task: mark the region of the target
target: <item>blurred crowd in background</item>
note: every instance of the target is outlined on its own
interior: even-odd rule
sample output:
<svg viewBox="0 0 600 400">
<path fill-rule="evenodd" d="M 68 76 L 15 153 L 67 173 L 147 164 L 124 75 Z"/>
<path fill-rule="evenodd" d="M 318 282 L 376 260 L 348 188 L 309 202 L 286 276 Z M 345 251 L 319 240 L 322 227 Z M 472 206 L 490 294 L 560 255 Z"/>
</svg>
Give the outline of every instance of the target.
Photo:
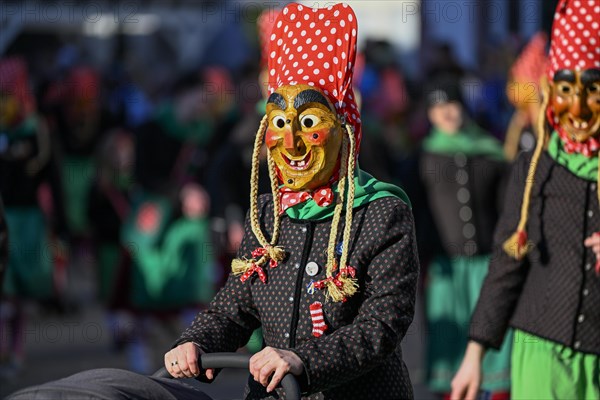
<svg viewBox="0 0 600 400">
<path fill-rule="evenodd" d="M 22 336 L 27 314 L 25 303 L 36 302 L 46 310 L 59 313 L 84 313 L 89 302 L 102 302 L 110 325 L 137 328 L 115 330 L 113 350 L 129 352 L 131 370 L 147 373 L 156 368 L 147 352 L 154 350 L 145 342 L 143 326 L 153 319 L 172 329 L 173 340 L 198 309 L 205 306 L 224 282 L 243 233 L 243 221 L 249 205 L 250 158 L 255 134 L 264 110 L 260 37 L 256 22 L 263 9 L 256 6 L 235 31 L 246 40 L 233 46 L 224 35 L 220 55 L 184 67 L 168 66 L 171 53 L 164 51 L 158 67 L 139 60 L 123 32 L 114 34 L 110 63 L 98 64 L 91 48 L 82 46 L 80 35 L 23 32 L 5 46 L 0 63 L 0 187 L 11 252 L 2 292 L 0 364 L 6 378 L 17 372 L 25 360 Z M 460 127 L 466 120 L 496 143 L 466 156 L 486 154 L 506 167 L 519 150 L 533 148 L 533 118 L 527 109 L 538 104 L 537 85 L 539 74 L 535 69 L 521 78 L 520 96 L 516 94 L 516 72 L 510 70 L 532 35 L 509 34 L 505 41 L 481 47 L 478 67 L 462 65 L 451 42 L 438 41 L 429 43 L 415 74 L 391 40 L 363 37 L 354 83 L 360 98 L 364 133 L 359 165 L 379 179 L 401 185 L 411 197 L 422 261 L 422 282 L 426 285 L 428 264 L 440 254 L 455 255 L 443 245 L 447 229 L 435 207 L 454 207 L 434 202 L 430 190 L 446 178 L 443 170 L 436 179 L 431 173 L 436 167 L 423 172 L 423 154 L 436 143 L 423 141 L 446 117 L 431 112 L 438 103 L 427 98 L 432 81 L 456 86 L 460 93 L 448 100 L 460 103 Z M 73 295 L 81 269 L 92 273 L 95 286 L 83 299 Z M 491 215 L 498 215 L 494 198 L 480 204 L 491 207 Z M 545 53 L 543 36 L 538 36 L 538 52 L 529 58 Z M 260 349 L 260 337 L 258 333 L 249 350 Z M 495 222 L 491 219 L 482 225 L 491 233 Z M 500 178 L 490 190 L 500 191 Z M 466 255 L 490 251 L 489 246 Z M 479 180 L 492 182 L 489 174 Z M 3 252 L 8 248 L 1 236 Z"/>
</svg>

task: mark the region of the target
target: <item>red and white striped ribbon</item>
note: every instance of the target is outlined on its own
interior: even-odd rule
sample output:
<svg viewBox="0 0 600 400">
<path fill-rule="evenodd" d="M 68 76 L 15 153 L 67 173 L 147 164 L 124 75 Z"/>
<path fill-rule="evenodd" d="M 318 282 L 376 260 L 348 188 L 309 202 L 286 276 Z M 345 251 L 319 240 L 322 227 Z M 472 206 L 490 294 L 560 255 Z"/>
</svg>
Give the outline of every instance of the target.
<svg viewBox="0 0 600 400">
<path fill-rule="evenodd" d="M 313 336 L 318 337 L 322 336 L 328 328 L 324 320 L 323 311 L 321 302 L 316 301 L 309 306 L 310 310 L 311 318 L 313 324 L 313 328 L 312 332 Z"/>
</svg>

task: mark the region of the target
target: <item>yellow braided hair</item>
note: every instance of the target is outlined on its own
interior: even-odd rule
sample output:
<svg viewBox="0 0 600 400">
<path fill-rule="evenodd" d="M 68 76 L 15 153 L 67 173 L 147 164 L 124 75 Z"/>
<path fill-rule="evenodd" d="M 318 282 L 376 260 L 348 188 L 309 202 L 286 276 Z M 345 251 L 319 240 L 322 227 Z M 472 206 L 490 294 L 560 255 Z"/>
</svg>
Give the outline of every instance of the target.
<svg viewBox="0 0 600 400">
<path fill-rule="evenodd" d="M 354 196 L 355 189 L 354 185 L 355 155 L 355 140 L 354 133 L 349 125 L 345 123 L 344 128 L 345 137 L 343 137 L 342 146 L 341 168 L 338 189 L 338 197 L 336 202 L 327 251 L 327 255 L 326 278 L 334 278 L 342 285 L 338 287 L 331 279 L 326 280 L 326 298 L 332 301 L 337 302 L 343 301 L 347 298 L 355 294 L 358 288 L 357 280 L 353 277 L 348 275 L 347 266 L 348 253 L 350 245 L 350 237 L 352 225 Z M 340 258 L 340 265 L 338 266 L 335 259 L 335 249 L 339 224 L 344 206 L 345 208 L 345 223 L 342 242 L 342 250 Z M 346 185 L 348 186 L 346 198 Z"/>
<path fill-rule="evenodd" d="M 283 248 L 276 246 L 279 234 L 280 226 L 280 218 L 279 209 L 280 205 L 278 193 L 278 185 L 277 176 L 274 163 L 268 153 L 269 178 L 270 177 L 273 200 L 274 224 L 271 242 L 268 242 L 260 227 L 258 204 L 258 186 L 259 176 L 260 154 L 267 125 L 267 116 L 265 115 L 261 121 L 255 140 L 252 157 L 251 177 L 250 214 L 250 219 L 252 231 L 262 247 L 266 249 L 268 253 L 257 259 L 234 259 L 231 265 L 233 274 L 238 275 L 243 274 L 254 265 L 261 267 L 270 259 L 277 261 L 282 261 L 285 256 L 285 252 Z"/>
<path fill-rule="evenodd" d="M 532 159 L 529 166 L 523 197 L 520 219 L 516 231 L 503 244 L 503 248 L 506 253 L 515 259 L 520 260 L 533 248 L 533 244 L 529 241 L 527 236 L 526 227 L 531 196 L 531 193 L 535 178 L 535 174 L 538 162 L 547 139 L 546 108 L 548 107 L 550 96 L 550 88 L 545 77 L 543 77 L 541 82 L 542 98 L 543 98 L 537 122 L 537 142 Z"/>
</svg>

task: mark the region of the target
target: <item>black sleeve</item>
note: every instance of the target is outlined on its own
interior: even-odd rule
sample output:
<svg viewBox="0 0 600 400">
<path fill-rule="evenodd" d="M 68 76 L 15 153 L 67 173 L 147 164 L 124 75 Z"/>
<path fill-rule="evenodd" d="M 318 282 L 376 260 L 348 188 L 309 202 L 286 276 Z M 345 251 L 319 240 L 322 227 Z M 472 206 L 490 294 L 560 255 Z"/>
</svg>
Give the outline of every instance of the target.
<svg viewBox="0 0 600 400">
<path fill-rule="evenodd" d="M 469 338 L 485 346 L 498 349 L 501 345 L 508 327 L 509 322 L 518 302 L 529 269 L 526 258 L 520 261 L 514 259 L 504 252 L 502 245 L 515 231 L 519 221 L 524 188 L 532 153 L 522 153 L 516 161 L 508 177 L 508 183 L 502 212 L 495 230 L 493 251 L 488 274 L 485 279 L 476 307 L 472 316 L 470 329 Z"/>
</svg>

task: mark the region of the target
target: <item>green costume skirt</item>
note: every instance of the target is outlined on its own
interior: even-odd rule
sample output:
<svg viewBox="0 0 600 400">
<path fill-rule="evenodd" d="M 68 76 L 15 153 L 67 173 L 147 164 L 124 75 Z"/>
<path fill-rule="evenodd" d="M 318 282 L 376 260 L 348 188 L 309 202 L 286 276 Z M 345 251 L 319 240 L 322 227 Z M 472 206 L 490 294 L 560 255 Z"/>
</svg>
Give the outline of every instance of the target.
<svg viewBox="0 0 600 400">
<path fill-rule="evenodd" d="M 82 234 L 87 231 L 89 224 L 87 212 L 89 194 L 95 175 L 95 163 L 91 157 L 78 157 L 72 156 L 66 158 L 62 168 L 62 173 L 64 197 L 67 222 L 71 232 L 75 234 Z"/>
<path fill-rule="evenodd" d="M 471 315 L 475 307 L 484 280 L 488 270 L 489 256 L 478 256 L 450 258 L 438 255 L 429 265 L 426 292 L 426 307 L 428 330 L 427 378 L 430 391 L 446 393 L 451 390 L 450 384 L 462 361 L 468 340 L 468 334 Z M 510 389 L 510 361 L 512 333 L 506 335 L 500 351 L 491 350 L 487 352 L 483 362 L 483 376 L 482 389 L 493 392 L 506 391 Z"/>
<path fill-rule="evenodd" d="M 47 299 L 53 296 L 54 291 L 52 266 L 53 250 L 48 244 L 47 234 L 44 217 L 40 209 L 36 207 L 7 207 L 5 211 L 9 237 L 9 260 L 2 292 L 8 296 L 12 296 L 35 299 Z"/>
<path fill-rule="evenodd" d="M 568 400 L 595 400 L 600 399 L 600 356 L 578 352 L 568 347 L 516 329 L 512 355 L 512 398 L 522 400 L 549 400 L 553 399 Z"/>
</svg>

